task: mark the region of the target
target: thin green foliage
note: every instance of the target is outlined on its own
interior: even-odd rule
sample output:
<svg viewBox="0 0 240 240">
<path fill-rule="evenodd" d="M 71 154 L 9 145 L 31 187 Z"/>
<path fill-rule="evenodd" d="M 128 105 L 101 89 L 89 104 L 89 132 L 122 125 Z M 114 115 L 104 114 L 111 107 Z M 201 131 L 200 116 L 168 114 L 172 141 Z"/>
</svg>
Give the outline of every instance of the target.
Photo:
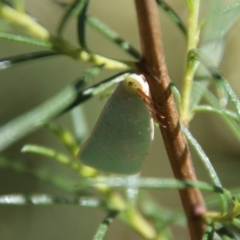
<svg viewBox="0 0 240 240">
<path fill-rule="evenodd" d="M 20 28 L 25 30 L 28 34 L 32 36 L 33 38 L 26 37 L 22 35 L 8 34 L 10 33 L 0 32 L 0 38 L 31 44 L 52 49 L 68 56 L 74 59 L 93 63 L 97 65 L 105 64 L 103 65 L 107 68 L 114 69 L 120 68 L 119 69 L 125 70 L 133 68 L 134 70 L 135 66 L 131 62 L 123 61 L 118 61 L 107 58 L 94 53 L 89 53 L 82 49 L 77 48 L 64 39 L 60 37 L 51 35 L 48 30 L 39 24 L 35 21 L 27 14 L 23 12 L 19 12 L 10 6 L 6 4 L 2 3 L 0 6 L 0 16 L 6 20 L 10 23 Z"/>
<path fill-rule="evenodd" d="M 57 136 L 60 141 L 73 156 L 75 156 L 79 148 L 79 145 L 76 140 L 72 133 L 69 131 L 68 131 L 62 127 L 51 122 L 48 122 L 46 125 L 46 126 L 51 132 Z"/>
<path fill-rule="evenodd" d="M 98 84 L 88 89 L 78 92 L 79 86 L 82 86 L 81 82 L 86 80 L 81 79 L 75 84 L 67 87 L 50 99 L 19 117 L 18 117 L 0 128 L 0 150 L 3 150 L 31 132 L 43 126 L 48 122 L 63 113 L 71 109 L 80 103 L 85 101 L 90 98 L 104 91 L 109 87 L 114 85 L 115 83 L 123 80 L 122 75 L 124 74 L 118 74 L 112 78 L 108 79 L 103 83 Z M 89 75 L 86 76 L 89 77 Z"/>
<path fill-rule="evenodd" d="M 239 1 L 237 1 L 228 6 L 224 6 L 223 1 L 215 0 L 210 1 L 206 1 L 207 5 L 208 14 L 199 24 L 203 31 L 202 43 L 199 47 L 200 49 L 207 57 L 209 59 L 207 65 L 210 64 L 215 66 L 215 68 L 218 68 L 222 60 L 225 47 L 226 37 L 228 33 L 237 21 L 239 18 Z M 207 70 L 202 66 L 200 65 L 197 70 L 195 77 L 195 82 L 194 82 L 190 101 L 193 109 L 198 105 L 204 94 L 204 89 L 208 86 L 211 81 L 211 76 Z M 219 93 L 220 101 L 225 107 L 228 101 L 226 92 L 223 88 L 223 84 L 218 84 L 218 81 L 215 81 L 216 85 L 217 92 Z M 199 85 L 203 86 L 199 89 Z M 211 53 L 214 52 L 214 54 Z"/>
<path fill-rule="evenodd" d="M 235 24 L 238 20 L 239 19 L 240 3 L 238 0 L 226 6 L 224 5 L 222 0 L 221 1 L 217 0 L 213 0 L 213 1 L 207 3 L 208 9 L 210 9 L 209 14 L 201 20 L 200 25 L 200 27 L 204 27 L 208 28 L 209 33 L 207 35 L 208 38 L 214 38 L 220 42 L 221 38 L 225 37 L 228 32 Z M 214 22 L 216 28 L 214 29 L 215 33 L 216 34 L 210 33 L 209 22 Z M 220 30 L 220 27 L 222 31 L 218 31 Z M 217 39 L 216 37 L 217 34 Z"/>
<path fill-rule="evenodd" d="M 178 108 L 180 109 L 181 107 L 181 94 L 179 90 L 176 85 L 172 82 L 170 83 L 171 89 L 171 90 L 175 98 L 176 103 Z"/>
<path fill-rule="evenodd" d="M 228 82 L 223 76 L 216 66 L 214 66 L 205 54 L 199 50 L 195 51 L 194 52 L 194 53 L 196 57 L 206 68 L 210 73 L 215 81 L 219 82 L 224 88 L 228 95 L 233 105 L 236 109 L 238 115 L 240 118 L 240 102 L 236 94 Z"/>
<path fill-rule="evenodd" d="M 18 65 L 19 64 L 25 63 L 29 61 L 37 60 L 43 58 L 47 58 L 52 56 L 56 56 L 60 55 L 59 53 L 52 51 L 40 51 L 38 52 L 34 52 L 25 54 L 21 54 L 16 56 L 4 58 L 0 59 L 0 70 L 1 70 Z"/>
<path fill-rule="evenodd" d="M 71 17 L 77 15 L 81 12 L 85 5 L 85 0 L 84 1 L 80 0 L 75 0 L 72 5 L 71 5 L 67 8 L 63 17 L 61 21 L 60 22 L 59 26 L 57 30 L 57 34 L 60 36 L 62 35 L 64 28 L 65 28 L 68 21 Z"/>
<path fill-rule="evenodd" d="M 29 195 L 19 194 L 9 194 L 7 195 L 0 195 L 0 205 L 50 205 L 54 204 L 63 205 L 77 205 L 85 207 L 92 207 L 97 208 L 95 207 L 100 207 L 102 204 L 100 200 L 94 197 L 64 197 L 54 196 L 46 194 L 33 194 Z"/>
<path fill-rule="evenodd" d="M 130 43 L 123 39 L 114 31 L 108 26 L 102 22 L 97 18 L 92 16 L 88 16 L 87 19 L 88 24 L 93 27 L 105 36 L 106 38 L 115 43 L 122 49 L 128 53 L 131 56 L 138 60 L 142 59 L 141 58 L 141 55 L 139 51 L 130 44 Z"/>
<path fill-rule="evenodd" d="M 85 20 L 91 26 L 102 34 L 111 41 L 115 43 L 121 48 L 125 51 L 131 56 L 139 60 L 141 59 L 141 55 L 140 52 L 131 45 L 127 41 L 123 39 L 113 30 L 97 18 L 92 16 L 87 15 L 82 13 L 83 7 L 85 6 L 85 2 L 83 1 L 76 0 L 73 4 L 66 8 L 65 14 L 63 18 L 57 31 L 58 34 L 61 35 L 65 26 L 66 26 L 68 20 L 72 17 L 81 16 L 81 20 L 79 17 L 78 19 L 78 23 L 83 25 L 79 30 L 83 31 L 81 33 L 78 31 L 79 40 L 85 36 Z M 80 41 L 85 42 L 83 45 L 87 45 L 86 44 L 86 41 L 82 39 L 83 40 Z"/>
<path fill-rule="evenodd" d="M 78 38 L 80 46 L 85 50 L 88 51 L 88 49 L 86 41 L 85 22 L 86 22 L 88 5 L 89 5 L 89 0 L 76 0 L 67 8 L 63 17 L 57 30 L 57 34 L 60 36 L 61 36 L 66 25 L 69 19 L 73 16 L 78 16 L 77 22 L 78 34 Z"/>
<path fill-rule="evenodd" d="M 182 32 L 185 37 L 187 36 L 187 31 L 186 27 L 182 21 L 181 20 L 177 13 L 172 9 L 170 5 L 168 5 L 165 1 L 161 0 L 156 0 L 157 3 L 159 7 L 161 7 L 164 11 L 165 12 L 167 13 L 169 17 L 173 22 L 174 23 L 177 25 Z"/>
<path fill-rule="evenodd" d="M 13 33 L 0 32 L 0 39 L 11 41 L 12 41 L 25 44 L 32 45 L 39 47 L 45 48 L 48 49 L 52 49 L 53 45 L 49 42 L 37 39 L 38 38 L 29 37 L 20 35 L 12 34 Z"/>
<path fill-rule="evenodd" d="M 100 65 L 97 65 L 93 66 L 85 71 L 82 75 L 80 79 L 79 84 L 77 84 L 77 88 L 80 89 L 86 86 L 86 84 L 91 83 L 91 81 L 92 81 L 103 71 L 104 65 L 104 64 Z"/>
<path fill-rule="evenodd" d="M 89 51 L 89 49 L 87 45 L 86 38 L 86 24 L 87 12 L 90 0 L 84 0 L 80 2 L 83 4 L 82 10 L 79 12 L 77 21 L 78 35 L 78 40 L 80 45 L 84 50 Z"/>
<path fill-rule="evenodd" d="M 55 151 L 55 150 L 43 146 L 35 145 L 24 145 L 21 151 L 23 153 L 34 153 L 43 156 L 52 158 L 58 162 L 62 164 L 67 166 L 78 173 L 81 171 L 81 165 L 74 159 L 72 159 L 65 155 Z"/>
<path fill-rule="evenodd" d="M 202 238 L 202 240 L 212 240 L 214 236 L 214 227 L 211 221 L 210 220 L 205 230 L 205 232 Z"/>
<path fill-rule="evenodd" d="M 232 132 L 238 141 L 240 141 L 240 133 L 238 124 L 238 120 L 234 119 L 237 118 L 238 118 L 238 115 L 236 113 L 232 112 L 231 113 L 235 115 L 235 118 L 231 117 L 227 114 L 227 111 L 225 107 L 221 106 L 216 96 L 211 92 L 207 89 L 205 88 L 204 92 L 203 99 L 207 101 L 211 106 L 212 107 L 218 111 L 222 120 L 224 120 L 224 121 Z M 201 92 L 203 87 L 201 84 L 197 86 L 199 88 Z M 194 109 L 191 111 L 195 111 Z"/>
<path fill-rule="evenodd" d="M 202 31 L 202 44 L 198 47 L 210 57 L 213 55 L 210 53 L 215 52 L 214 56 L 211 59 L 217 67 L 221 62 L 225 48 L 225 35 L 222 35 L 223 28 L 224 16 L 219 15 L 219 14 L 215 16 L 216 12 L 220 12 L 223 6 L 223 2 L 216 0 L 206 2 L 207 16 L 214 16 L 208 19 L 207 23 L 204 27 Z M 191 108 L 195 108 L 198 105 L 202 98 L 204 93 L 204 89 L 208 87 L 211 79 L 210 75 L 203 66 L 199 65 L 194 76 L 194 80 L 192 88 L 190 102 Z M 202 26 L 201 21 L 198 25 Z M 203 86 L 199 89 L 199 85 Z"/>
<path fill-rule="evenodd" d="M 194 148 L 199 156 L 203 162 L 208 171 L 210 176 L 213 181 L 214 184 L 221 186 L 221 184 L 220 180 L 211 163 L 209 159 L 203 150 L 200 145 L 192 135 L 188 129 L 182 125 L 181 126 L 185 135 L 187 139 Z"/>
<path fill-rule="evenodd" d="M 220 239 L 227 240 L 237 240 L 237 239 L 234 235 L 230 230 L 223 226 L 219 227 L 221 228 L 218 228 L 215 230 L 216 232 L 219 236 L 220 237 L 222 238 Z"/>
<path fill-rule="evenodd" d="M 208 112 L 215 113 L 221 116 L 224 115 L 228 117 L 228 118 L 232 118 L 234 120 L 239 122 L 240 120 L 237 114 L 230 110 L 223 109 L 219 109 L 208 105 L 200 105 L 195 108 L 191 110 L 194 112 Z"/>
<path fill-rule="evenodd" d="M 192 145 L 198 155 L 203 163 L 209 174 L 214 184 L 220 187 L 222 187 L 221 181 L 220 180 L 210 160 L 207 156 L 203 150 L 200 145 L 192 135 L 188 129 L 182 125 L 181 126 L 182 130 L 190 144 L 191 145 Z M 228 209 L 227 200 L 225 197 L 226 196 L 221 196 L 222 204 L 222 209 L 223 213 L 227 212 Z"/>
<path fill-rule="evenodd" d="M 99 226 L 95 235 L 94 236 L 93 240 L 102 240 L 104 237 L 108 229 L 110 224 L 112 223 L 113 219 L 117 216 L 118 212 L 116 211 L 112 211 L 112 213 L 111 211 Z"/>
<path fill-rule="evenodd" d="M 183 181 L 172 179 L 145 178 L 143 177 L 134 181 L 132 181 L 127 177 L 104 177 L 100 177 L 87 179 L 80 182 L 79 187 L 80 188 L 91 186 L 101 185 L 105 185 L 109 187 L 123 188 L 124 187 L 132 187 L 148 189 L 174 189 L 197 188 L 206 191 L 215 192 L 221 194 L 223 194 L 227 199 L 232 201 L 236 201 L 236 197 L 232 196 L 231 192 L 226 189 L 223 188 L 215 185 L 211 185 L 207 183 L 198 181 L 197 182 L 191 181 Z"/>
<path fill-rule="evenodd" d="M 0 127 L 0 149 L 1 151 L 8 147 L 15 142 L 30 133 L 47 123 L 50 120 L 56 117 L 61 112 L 67 108 L 77 97 L 76 89 L 72 86 L 68 86 L 63 90 L 55 96 L 38 106 L 19 117 L 9 122 L 4 126 Z"/>
</svg>

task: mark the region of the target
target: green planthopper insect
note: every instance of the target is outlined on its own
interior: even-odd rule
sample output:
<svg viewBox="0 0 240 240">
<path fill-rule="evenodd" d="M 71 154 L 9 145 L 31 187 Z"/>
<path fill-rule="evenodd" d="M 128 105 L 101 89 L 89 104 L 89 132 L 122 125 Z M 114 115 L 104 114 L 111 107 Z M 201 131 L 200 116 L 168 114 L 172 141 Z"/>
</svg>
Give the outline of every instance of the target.
<svg viewBox="0 0 240 240">
<path fill-rule="evenodd" d="M 153 121 L 147 105 L 142 99 L 149 96 L 149 89 L 148 85 L 141 76 L 135 74 L 131 74 L 122 82 L 118 86 L 115 91 L 109 99 L 104 108 L 92 132 L 81 148 L 79 153 L 79 157 L 82 163 L 105 172 L 124 174 L 131 174 L 139 172 L 143 161 L 147 154 L 150 143 L 153 136 Z"/>
</svg>

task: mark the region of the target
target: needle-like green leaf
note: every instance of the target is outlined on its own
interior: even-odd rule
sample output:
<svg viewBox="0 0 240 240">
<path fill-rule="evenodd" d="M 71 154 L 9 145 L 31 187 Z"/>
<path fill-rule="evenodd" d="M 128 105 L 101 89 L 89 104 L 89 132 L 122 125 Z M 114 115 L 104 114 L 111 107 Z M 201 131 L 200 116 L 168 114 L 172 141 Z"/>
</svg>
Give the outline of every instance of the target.
<svg viewBox="0 0 240 240">
<path fill-rule="evenodd" d="M 79 144 L 78 144 L 76 139 L 71 132 L 64 128 L 58 125 L 51 122 L 50 122 L 46 124 L 46 126 L 51 132 L 57 136 L 57 137 L 64 145 L 69 151 L 72 155 L 72 156 L 76 156 L 77 152 L 79 148 Z"/>
<path fill-rule="evenodd" d="M 27 144 L 29 145 L 25 145 L 21 150 L 22 153 L 33 153 L 47 157 L 54 159 L 54 160 L 63 165 L 67 166 L 78 173 L 80 173 L 81 169 L 81 165 L 74 159 L 72 159 L 67 156 L 52 149 L 47 147 L 37 145 L 33 145 Z"/>
<path fill-rule="evenodd" d="M 64 16 L 60 22 L 59 26 L 57 30 L 57 33 L 60 37 L 63 33 L 63 31 L 66 26 L 67 23 L 71 17 L 76 16 L 81 12 L 83 7 L 84 7 L 85 1 L 86 0 L 76 0 L 71 4 L 67 4 L 67 5 Z M 57 3 L 60 4 L 62 3 Z"/>
<path fill-rule="evenodd" d="M 119 212 L 115 211 L 111 211 L 107 216 L 102 222 L 99 226 L 95 235 L 94 236 L 93 240 L 103 240 L 104 237 L 109 227 L 109 226 L 117 215 L 118 215 Z"/>
<path fill-rule="evenodd" d="M 204 236 L 203 234 L 202 240 L 213 240 L 214 238 L 213 239 L 214 233 L 214 228 L 211 220 L 209 224 L 208 222 L 206 229 L 205 230 Z"/>
<path fill-rule="evenodd" d="M 126 52 L 131 56 L 138 60 L 142 59 L 141 58 L 141 55 L 139 51 L 135 48 L 128 42 L 120 37 L 117 33 L 108 26 L 101 21 L 97 18 L 92 16 L 88 16 L 87 19 L 88 24 L 93 27 L 105 36 L 105 37 L 114 42 Z"/>
<path fill-rule="evenodd" d="M 181 125 L 182 130 L 188 141 L 193 147 L 203 163 L 208 172 L 208 173 L 212 180 L 214 184 L 220 187 L 222 187 L 221 181 L 220 180 L 210 160 L 205 153 L 200 145 L 197 141 L 192 135 L 188 129 L 182 124 Z M 224 213 L 227 212 L 228 206 L 226 197 L 223 195 L 221 195 L 222 204 L 222 208 Z"/>
<path fill-rule="evenodd" d="M 11 34 L 13 33 L 0 32 L 0 39 L 6 40 L 13 41 L 26 44 L 33 45 L 39 47 L 50 49 L 53 47 L 51 43 L 46 41 L 40 40 L 36 38 L 24 36 L 23 35 Z"/>
<path fill-rule="evenodd" d="M 205 191 L 216 192 L 214 193 L 222 194 L 229 200 L 233 202 L 237 201 L 236 197 L 232 195 L 232 193 L 226 189 L 218 186 L 209 184 L 205 182 L 199 181 L 182 181 L 174 179 L 146 178 L 143 177 L 133 182 L 128 179 L 130 178 L 121 176 L 122 177 L 102 177 L 90 178 L 83 180 L 78 184 L 80 189 L 85 187 L 94 186 L 103 186 L 105 185 L 109 187 L 122 188 L 133 187 L 137 188 L 152 189 L 177 189 L 196 188 Z"/>
<path fill-rule="evenodd" d="M 86 207 L 98 207 L 102 204 L 101 203 L 98 198 L 90 197 L 64 197 L 54 196 L 47 194 L 33 194 L 29 195 L 23 194 L 9 194 L 5 195 L 0 195 L 0 205 L 50 205 L 54 204 L 63 205 L 76 205 Z"/>
<path fill-rule="evenodd" d="M 67 86 L 67 87 L 57 94 L 40 105 L 13 120 L 9 122 L 5 125 L 0 128 L 0 152 L 15 142 L 30 133 L 46 124 L 47 122 L 68 111 L 77 105 L 102 92 L 109 87 L 122 80 L 126 73 L 120 73 L 96 85 L 85 90 L 79 91 L 82 86 L 81 81 L 85 82 L 85 79 L 80 79 L 76 84 Z"/>
<path fill-rule="evenodd" d="M 0 70 L 6 69 L 7 68 L 12 67 L 16 65 L 21 63 L 25 63 L 30 61 L 39 59 L 43 58 L 47 58 L 47 57 L 59 55 L 60 53 L 55 52 L 51 51 L 41 51 L 39 52 L 35 52 L 27 53 L 15 56 L 5 58 L 1 59 L 0 60 Z"/>
<path fill-rule="evenodd" d="M 186 27 L 177 14 L 165 1 L 161 0 L 156 0 L 157 3 L 159 7 L 163 9 L 168 15 L 171 20 L 177 25 L 184 35 L 186 38 L 187 34 L 187 30 Z"/>
<path fill-rule="evenodd" d="M 222 238 L 220 239 L 227 240 L 237 240 L 237 239 L 229 229 L 224 226 L 220 226 L 222 227 L 216 229 L 216 233 Z"/>
<path fill-rule="evenodd" d="M 82 47 L 85 51 L 89 51 L 89 49 L 87 45 L 86 38 L 86 26 L 87 12 L 90 0 L 82 0 L 81 3 L 84 6 L 81 9 L 81 10 L 78 15 L 77 22 L 77 26 L 78 32 L 77 30 L 78 35 L 78 39 L 81 49 Z"/>
<path fill-rule="evenodd" d="M 211 63 L 211 62 L 205 53 L 200 50 L 194 50 L 193 53 L 196 56 L 197 60 L 201 62 L 210 73 L 213 79 L 223 86 L 229 97 L 231 101 L 233 106 L 234 106 L 239 117 L 240 119 L 240 102 L 236 94 L 228 82 L 221 73 L 215 65 Z"/>
</svg>

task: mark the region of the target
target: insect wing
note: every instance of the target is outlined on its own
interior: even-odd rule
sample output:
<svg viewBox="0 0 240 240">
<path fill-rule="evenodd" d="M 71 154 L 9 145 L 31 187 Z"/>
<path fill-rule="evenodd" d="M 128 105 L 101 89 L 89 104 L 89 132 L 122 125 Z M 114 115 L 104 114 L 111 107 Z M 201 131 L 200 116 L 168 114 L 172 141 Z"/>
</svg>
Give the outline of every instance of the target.
<svg viewBox="0 0 240 240">
<path fill-rule="evenodd" d="M 79 154 L 80 160 L 87 165 L 106 172 L 125 174 L 130 174 L 138 172 L 140 169 L 144 159 L 147 154 L 151 138 L 152 128 L 150 114 L 145 104 L 135 91 L 129 90 L 122 81 L 118 86 L 115 91 L 106 104 L 90 136 L 83 145 Z"/>
</svg>

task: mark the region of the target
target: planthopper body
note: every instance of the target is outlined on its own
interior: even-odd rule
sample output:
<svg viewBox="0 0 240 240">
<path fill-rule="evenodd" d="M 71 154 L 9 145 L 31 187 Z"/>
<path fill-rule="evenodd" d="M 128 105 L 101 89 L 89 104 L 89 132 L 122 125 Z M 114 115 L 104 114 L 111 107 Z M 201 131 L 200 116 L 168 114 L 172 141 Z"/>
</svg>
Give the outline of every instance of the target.
<svg viewBox="0 0 240 240">
<path fill-rule="evenodd" d="M 140 75 L 132 74 L 127 77 L 124 81 L 120 83 L 106 104 L 92 132 L 87 140 L 85 141 L 80 150 L 79 155 L 81 162 L 96 169 L 106 172 L 122 174 L 131 174 L 139 172 L 144 159 L 146 157 L 153 134 L 153 122 L 147 105 L 142 99 L 144 96 L 149 97 L 149 92 L 148 85 Z"/>
</svg>

